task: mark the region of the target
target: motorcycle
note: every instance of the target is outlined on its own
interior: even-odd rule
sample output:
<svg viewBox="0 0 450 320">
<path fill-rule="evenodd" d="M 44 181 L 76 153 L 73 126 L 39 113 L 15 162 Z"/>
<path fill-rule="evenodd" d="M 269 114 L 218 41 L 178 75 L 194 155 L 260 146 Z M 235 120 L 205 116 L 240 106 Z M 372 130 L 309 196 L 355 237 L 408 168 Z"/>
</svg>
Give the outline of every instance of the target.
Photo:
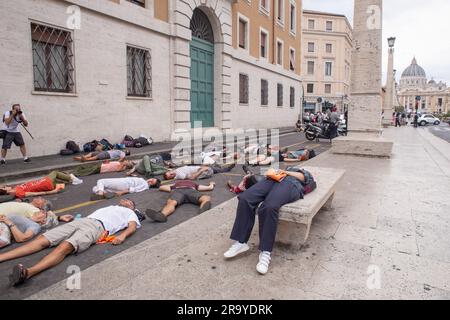
<svg viewBox="0 0 450 320">
<path fill-rule="evenodd" d="M 337 130 L 338 136 L 347 136 L 347 126 L 345 125 L 346 124 L 340 123 Z"/>
<path fill-rule="evenodd" d="M 325 121 L 320 124 L 306 123 L 305 126 L 304 133 L 305 131 L 305 136 L 307 140 L 312 141 L 320 139 L 329 139 L 331 143 L 331 141 L 334 137 L 331 136 L 331 132 L 329 129 L 330 123 L 329 123 Z"/>
</svg>

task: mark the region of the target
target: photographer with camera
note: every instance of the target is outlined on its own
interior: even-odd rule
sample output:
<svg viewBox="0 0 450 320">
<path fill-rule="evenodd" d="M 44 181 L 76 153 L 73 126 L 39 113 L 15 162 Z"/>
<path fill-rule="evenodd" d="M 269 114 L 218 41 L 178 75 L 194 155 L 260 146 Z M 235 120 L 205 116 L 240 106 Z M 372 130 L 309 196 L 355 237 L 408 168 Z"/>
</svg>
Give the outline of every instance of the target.
<svg viewBox="0 0 450 320">
<path fill-rule="evenodd" d="M 0 164 L 6 164 L 5 158 L 7 154 L 7 150 L 10 149 L 13 142 L 16 146 L 20 147 L 20 150 L 23 156 L 24 162 L 31 162 L 31 160 L 27 157 L 26 153 L 26 149 L 22 134 L 20 132 L 18 127 L 21 123 L 24 127 L 28 127 L 28 122 L 25 117 L 20 105 L 18 104 L 13 104 L 11 111 L 4 112 L 3 119 L 3 129 L 1 133 L 1 137 L 3 138 L 3 143 L 1 153 Z"/>
</svg>

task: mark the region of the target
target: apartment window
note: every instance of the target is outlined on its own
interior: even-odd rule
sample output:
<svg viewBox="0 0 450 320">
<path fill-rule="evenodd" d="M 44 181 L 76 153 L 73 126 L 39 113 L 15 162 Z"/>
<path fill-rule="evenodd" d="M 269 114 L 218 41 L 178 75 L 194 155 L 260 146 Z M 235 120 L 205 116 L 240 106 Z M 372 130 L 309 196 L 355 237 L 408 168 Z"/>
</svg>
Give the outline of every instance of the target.
<svg viewBox="0 0 450 320">
<path fill-rule="evenodd" d="M 261 105 L 263 106 L 267 106 L 268 104 L 268 81 L 263 79 L 261 79 Z"/>
<path fill-rule="evenodd" d="M 315 43 L 313 42 L 308 42 L 308 52 L 313 53 L 315 50 Z"/>
<path fill-rule="evenodd" d="M 314 73 L 314 69 L 315 65 L 314 61 L 308 61 L 307 66 L 307 71 L 308 75 L 313 75 Z"/>
<path fill-rule="evenodd" d="M 314 93 L 314 84 L 307 84 L 307 93 Z"/>
<path fill-rule="evenodd" d="M 239 103 L 242 104 L 248 104 L 249 100 L 249 79 L 248 75 L 243 74 L 239 74 Z"/>
<path fill-rule="evenodd" d="M 127 1 L 135 4 L 145 8 L 145 0 L 127 0 Z"/>
<path fill-rule="evenodd" d="M 326 53 L 332 53 L 332 44 L 326 44 Z"/>
<path fill-rule="evenodd" d="M 260 35 L 260 57 L 263 58 L 267 59 L 268 53 L 268 46 L 269 48 L 268 41 L 268 32 L 262 29 L 261 28 Z"/>
<path fill-rule="evenodd" d="M 285 0 L 277 0 L 276 14 L 277 20 L 279 23 L 284 25 L 284 4 Z"/>
<path fill-rule="evenodd" d="M 333 31 L 333 22 L 331 21 L 326 21 L 326 31 L 330 32 Z"/>
<path fill-rule="evenodd" d="M 315 29 L 315 20 L 310 20 L 312 19 L 308 20 L 308 29 L 313 30 Z"/>
<path fill-rule="evenodd" d="M 290 87 L 290 108 L 294 108 L 295 106 L 295 89 L 294 87 Z"/>
<path fill-rule="evenodd" d="M 325 84 L 325 93 L 327 94 L 331 94 L 331 84 Z"/>
<path fill-rule="evenodd" d="M 75 92 L 74 74 L 73 43 L 71 32 L 35 23 L 31 23 L 32 48 L 33 64 L 34 90 L 38 91 L 70 93 Z"/>
<path fill-rule="evenodd" d="M 296 33 L 296 9 L 295 2 L 290 1 L 290 32 L 294 34 Z"/>
<path fill-rule="evenodd" d="M 282 42 L 278 40 L 277 43 L 277 63 L 278 65 L 282 65 L 283 63 L 283 42 Z"/>
<path fill-rule="evenodd" d="M 269 13 L 270 11 L 270 0 L 260 0 L 259 5 L 260 9 L 265 13 Z"/>
<path fill-rule="evenodd" d="M 151 78 L 151 55 L 149 50 L 128 46 L 127 49 L 127 60 L 128 96 L 141 97 L 151 97 L 152 93 Z"/>
<path fill-rule="evenodd" d="M 247 49 L 248 47 L 247 39 L 248 31 L 248 23 L 245 19 L 241 18 L 239 18 L 239 47 L 243 49 Z"/>
<path fill-rule="evenodd" d="M 290 49 L 290 58 L 289 63 L 290 61 L 289 67 L 291 71 L 295 71 L 295 50 L 291 48 Z"/>
<path fill-rule="evenodd" d="M 332 62 L 326 62 L 325 65 L 325 76 L 332 76 Z"/>
<path fill-rule="evenodd" d="M 277 105 L 278 107 L 282 107 L 283 105 L 283 85 L 279 83 L 277 85 Z"/>
</svg>

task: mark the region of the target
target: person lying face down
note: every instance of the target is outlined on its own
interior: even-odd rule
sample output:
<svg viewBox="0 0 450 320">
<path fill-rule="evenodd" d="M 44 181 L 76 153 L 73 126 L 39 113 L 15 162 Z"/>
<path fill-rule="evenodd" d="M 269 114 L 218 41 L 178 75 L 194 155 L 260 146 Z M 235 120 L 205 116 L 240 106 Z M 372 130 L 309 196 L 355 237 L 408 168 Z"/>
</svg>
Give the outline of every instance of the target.
<svg viewBox="0 0 450 320">
<path fill-rule="evenodd" d="M 134 202 L 128 199 L 121 199 L 119 204 L 99 209 L 88 216 L 55 228 L 39 236 L 34 240 L 22 246 L 8 252 L 0 253 L 0 263 L 6 261 L 30 255 L 43 250 L 49 247 L 57 247 L 36 264 L 31 267 L 27 268 L 22 264 L 15 265 L 10 276 L 10 284 L 14 286 L 20 285 L 30 278 L 41 272 L 57 265 L 65 259 L 68 255 L 76 253 L 81 253 L 86 250 L 104 236 L 104 234 L 115 235 L 121 231 L 123 231 L 112 240 L 112 245 L 120 245 L 141 226 L 139 219 L 134 210 L 136 209 Z"/>
<path fill-rule="evenodd" d="M 61 192 L 65 187 L 65 183 L 72 184 L 81 184 L 83 181 L 79 179 L 72 174 L 67 174 L 62 172 L 54 171 L 48 175 L 40 179 L 31 181 L 12 187 L 6 186 L 0 189 L 1 193 L 6 193 L 17 198 L 22 198 L 31 197 L 54 194 Z"/>
<path fill-rule="evenodd" d="M 105 198 L 111 198 L 117 196 L 121 196 L 130 193 L 136 193 L 145 191 L 151 188 L 158 188 L 162 182 L 159 179 L 153 178 L 146 180 L 142 178 L 134 177 L 127 177 L 125 178 L 120 178 L 102 179 L 98 180 L 96 186 L 93 187 L 93 194 L 91 197 L 91 201 L 99 200 Z"/>
</svg>

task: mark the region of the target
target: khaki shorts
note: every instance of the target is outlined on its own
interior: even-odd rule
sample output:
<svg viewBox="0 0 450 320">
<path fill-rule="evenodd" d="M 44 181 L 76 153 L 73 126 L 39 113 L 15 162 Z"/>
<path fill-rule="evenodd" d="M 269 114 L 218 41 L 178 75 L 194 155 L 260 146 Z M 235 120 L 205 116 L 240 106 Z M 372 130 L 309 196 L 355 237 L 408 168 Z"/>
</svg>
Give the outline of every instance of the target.
<svg viewBox="0 0 450 320">
<path fill-rule="evenodd" d="M 104 229 L 104 228 L 101 222 L 97 220 L 88 218 L 83 218 L 55 228 L 43 234 L 43 235 L 50 243 L 50 247 L 58 246 L 61 242 L 66 241 L 70 243 L 74 248 L 76 252 L 82 252 L 86 250 L 99 239 Z"/>
</svg>

